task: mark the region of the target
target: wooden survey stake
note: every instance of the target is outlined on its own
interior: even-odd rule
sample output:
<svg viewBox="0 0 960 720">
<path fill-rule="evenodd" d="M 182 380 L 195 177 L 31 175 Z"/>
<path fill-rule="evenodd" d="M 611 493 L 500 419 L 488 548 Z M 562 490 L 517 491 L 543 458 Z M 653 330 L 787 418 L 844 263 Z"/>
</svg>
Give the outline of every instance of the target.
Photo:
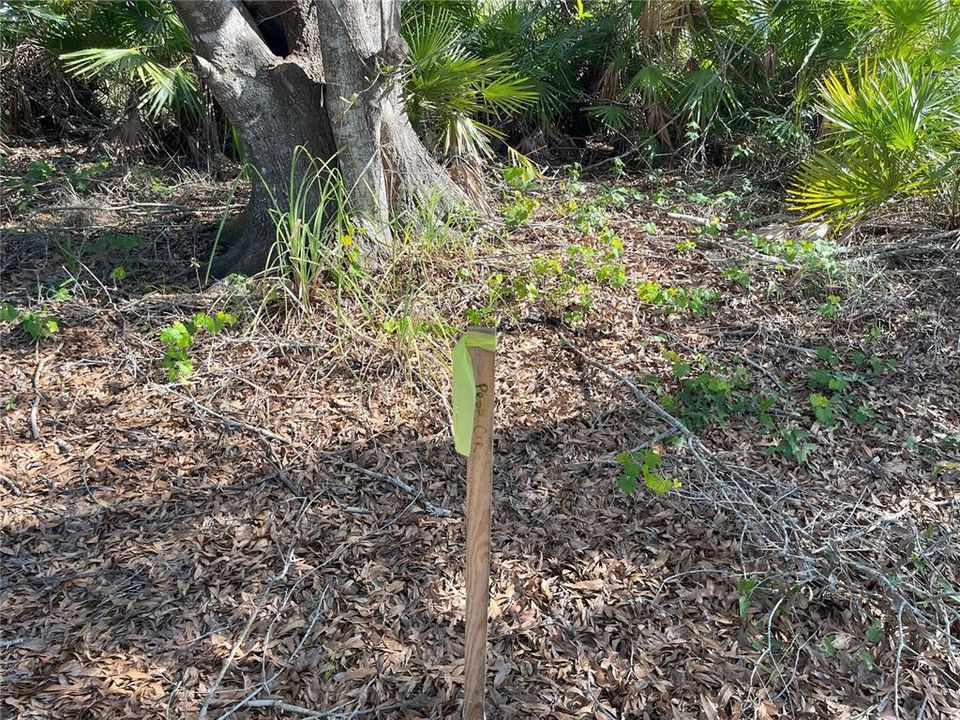
<svg viewBox="0 0 960 720">
<path fill-rule="evenodd" d="M 463 711 L 463 720 L 484 720 L 487 631 L 489 606 L 490 543 L 493 449 L 494 387 L 494 351 L 486 348 L 468 347 L 476 386 L 476 402 L 470 454 L 467 459 L 466 541 L 465 693 Z M 481 330 L 492 334 L 494 330 Z"/>
</svg>

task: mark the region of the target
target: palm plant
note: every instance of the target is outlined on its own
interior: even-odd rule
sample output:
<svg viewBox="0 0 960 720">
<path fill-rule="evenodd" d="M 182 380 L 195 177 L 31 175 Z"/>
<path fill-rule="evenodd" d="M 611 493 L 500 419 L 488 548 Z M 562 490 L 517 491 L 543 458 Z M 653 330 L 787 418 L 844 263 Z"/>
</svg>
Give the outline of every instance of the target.
<svg viewBox="0 0 960 720">
<path fill-rule="evenodd" d="M 960 14 L 958 4 L 921 0 L 893 0 L 888 3 L 868 3 L 879 19 L 872 25 L 877 31 L 864 38 L 864 46 L 884 55 L 861 60 L 855 68 L 828 72 L 818 84 L 819 98 L 817 109 L 826 124 L 821 147 L 803 163 L 788 195 L 793 207 L 812 216 L 829 214 L 842 222 L 855 220 L 897 198 L 916 197 L 956 219 L 960 161 Z M 947 208 L 939 201 L 945 197 L 950 199 Z"/>
<path fill-rule="evenodd" d="M 67 71 L 79 78 L 87 80 L 102 79 L 109 92 L 114 90 L 124 104 L 130 102 L 147 116 L 154 119 L 168 111 L 199 117 L 203 111 L 197 82 L 190 61 L 190 39 L 170 4 L 159 0 L 125 0 L 121 2 L 95 3 L 82 7 L 74 7 L 68 22 L 47 41 L 56 47 Z"/>
<path fill-rule="evenodd" d="M 477 55 L 466 44 L 470 26 L 461 15 L 449 8 L 426 5 L 408 13 L 403 24 L 403 34 L 411 50 L 405 75 L 406 106 L 411 118 L 437 150 L 449 158 L 459 158 L 475 162 L 492 155 L 491 140 L 504 138 L 504 132 L 491 123 L 518 114 L 536 102 L 537 93 L 532 83 L 514 70 L 509 58 L 502 54 Z"/>
<path fill-rule="evenodd" d="M 829 73 L 820 85 L 821 99 L 819 109 L 827 123 L 827 133 L 823 147 L 805 162 L 789 194 L 793 207 L 812 216 L 833 213 L 842 218 L 856 218 L 898 196 L 931 194 L 955 177 L 960 156 L 960 110 L 958 78 L 916 67 L 903 60 L 882 63 L 861 62 L 854 80 L 846 70 Z"/>
<path fill-rule="evenodd" d="M 585 111 L 612 133 L 623 138 L 636 131 L 644 132 L 658 139 L 661 145 L 671 147 L 672 107 L 676 94 L 678 76 L 671 62 L 679 34 L 673 36 L 674 18 L 672 7 L 667 4 L 615 2 L 605 6 L 596 23 L 598 31 L 611 42 L 603 44 L 608 48 L 600 60 L 591 103 Z"/>
<path fill-rule="evenodd" d="M 474 53 L 484 56 L 499 56 L 505 58 L 521 77 L 527 78 L 536 93 L 536 103 L 528 107 L 520 119 L 525 125 L 537 125 L 546 131 L 569 117 L 572 106 L 586 101 L 588 95 L 582 87 L 583 70 L 603 52 L 607 35 L 597 27 L 596 18 L 577 19 L 560 3 L 541 3 L 518 0 L 509 0 L 502 3 L 488 3 L 484 12 L 478 12 L 478 19 L 466 40 Z"/>
<path fill-rule="evenodd" d="M 197 82 L 189 62 L 190 41 L 171 4 L 160 0 L 121 0 L 113 2 L 93 3 L 76 0 L 8 0 L 0 6 L 0 31 L 4 44 L 14 46 L 27 40 L 41 45 L 49 55 L 60 58 L 67 72 L 80 80 L 97 82 L 105 100 L 124 109 L 137 108 L 153 119 L 167 111 L 199 117 L 202 106 Z"/>
</svg>

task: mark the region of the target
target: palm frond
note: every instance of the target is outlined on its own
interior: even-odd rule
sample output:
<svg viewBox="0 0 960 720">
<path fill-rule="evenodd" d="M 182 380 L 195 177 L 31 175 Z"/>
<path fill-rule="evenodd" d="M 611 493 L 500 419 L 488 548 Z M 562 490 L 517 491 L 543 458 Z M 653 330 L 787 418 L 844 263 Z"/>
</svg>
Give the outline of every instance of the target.
<svg viewBox="0 0 960 720">
<path fill-rule="evenodd" d="M 81 78 L 88 79 L 95 77 L 105 72 L 111 72 L 120 75 L 131 75 L 142 65 L 151 61 L 142 52 L 140 48 L 132 47 L 128 48 L 91 48 L 63 54 L 59 58 L 64 61 L 64 67 L 68 72 Z"/>
<path fill-rule="evenodd" d="M 631 127 L 636 124 L 636 119 L 634 113 L 627 107 L 621 105 L 609 104 L 588 106 L 585 110 L 590 116 L 598 120 L 606 127 L 614 131 L 623 131 Z"/>
<path fill-rule="evenodd" d="M 805 161 L 787 195 L 790 209 L 805 213 L 810 218 L 832 213 L 840 219 L 857 218 L 869 211 L 874 210 L 898 195 L 918 194 L 933 189 L 923 177 L 927 169 L 924 165 L 907 162 L 893 154 L 882 152 L 840 158 L 825 152 L 817 152 Z"/>
<path fill-rule="evenodd" d="M 623 89 L 623 95 L 628 96 L 638 93 L 643 103 L 648 106 L 656 104 L 669 102 L 669 96 L 672 90 L 672 82 L 663 67 L 652 63 L 647 63 L 639 68 Z"/>
<path fill-rule="evenodd" d="M 684 113 L 702 129 L 709 128 L 722 111 L 725 116 L 732 116 L 739 108 L 739 103 L 732 87 L 717 71 L 711 68 L 701 68 L 683 78 L 678 82 L 674 106 L 675 111 Z"/>
<path fill-rule="evenodd" d="M 434 128 L 438 137 L 438 147 L 449 157 L 466 157 L 475 160 L 492 155 L 490 140 L 503 138 L 503 133 L 481 119 L 486 118 L 503 119 L 516 116 L 534 105 L 538 98 L 537 85 L 517 71 L 511 58 L 506 53 L 490 52 L 479 54 L 470 47 L 469 28 L 464 28 L 455 15 L 443 7 L 435 7 L 430 3 L 404 22 L 403 31 L 411 51 L 407 65 L 405 86 L 408 112 L 415 124 Z"/>
</svg>

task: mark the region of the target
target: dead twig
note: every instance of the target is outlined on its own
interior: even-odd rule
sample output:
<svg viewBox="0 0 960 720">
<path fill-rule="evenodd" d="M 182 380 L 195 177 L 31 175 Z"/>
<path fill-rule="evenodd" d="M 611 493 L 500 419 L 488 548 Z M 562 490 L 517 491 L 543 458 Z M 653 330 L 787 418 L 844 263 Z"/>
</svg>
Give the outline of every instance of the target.
<svg viewBox="0 0 960 720">
<path fill-rule="evenodd" d="M 210 705 L 240 648 L 241 648 L 270 597 L 270 593 L 274 585 L 286 576 L 295 558 L 292 549 L 284 559 L 284 565 L 280 573 L 269 581 L 259 601 L 251 613 L 247 622 L 223 664 L 218 675 L 208 690 L 198 716 L 199 720 L 206 720 Z"/>
<path fill-rule="evenodd" d="M 3 482 L 10 490 L 14 495 L 21 495 L 22 491 L 18 485 L 11 479 L 5 475 L 0 474 L 0 482 Z"/>
<path fill-rule="evenodd" d="M 45 360 L 40 354 L 37 348 L 36 355 L 37 359 L 32 381 L 32 385 L 34 393 L 34 399 L 31 408 L 29 418 L 31 430 L 31 436 L 34 441 L 40 439 L 40 432 L 38 419 L 39 407 L 42 396 L 39 387 L 40 376 Z"/>
<path fill-rule="evenodd" d="M 293 704 L 275 698 L 266 698 L 247 701 L 244 706 L 248 708 L 270 709 L 302 716 L 307 720 L 323 718 L 340 718 L 344 719 L 408 708 L 414 708 L 422 705 L 421 698 L 416 698 L 406 701 L 383 706 L 352 710 L 348 712 L 339 710 L 321 711 Z"/>
<path fill-rule="evenodd" d="M 422 498 L 422 489 L 418 490 L 406 483 L 398 477 L 377 472 L 360 466 L 328 453 L 324 453 L 325 457 L 362 474 L 369 478 L 385 482 L 403 491 L 421 503 L 428 514 L 434 517 L 443 518 L 449 518 L 454 515 L 451 511 L 426 500 Z"/>
<path fill-rule="evenodd" d="M 192 397 L 168 388 L 164 389 L 188 403 L 197 411 L 211 416 L 230 428 L 244 430 L 281 443 L 288 446 L 295 446 L 294 442 L 268 429 L 253 425 L 221 413 L 200 403 Z"/>
</svg>

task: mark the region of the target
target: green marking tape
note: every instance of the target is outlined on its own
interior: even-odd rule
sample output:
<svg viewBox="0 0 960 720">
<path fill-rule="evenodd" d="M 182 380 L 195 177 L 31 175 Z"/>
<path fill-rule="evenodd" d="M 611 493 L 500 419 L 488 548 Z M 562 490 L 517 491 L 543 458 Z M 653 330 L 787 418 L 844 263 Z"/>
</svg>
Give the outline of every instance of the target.
<svg viewBox="0 0 960 720">
<path fill-rule="evenodd" d="M 452 352 L 452 399 L 453 433 L 456 451 L 464 456 L 469 456 L 472 448 L 472 438 L 476 405 L 476 383 L 468 347 L 475 347 L 495 352 L 496 337 L 494 333 L 467 331 L 455 345 Z"/>
</svg>

